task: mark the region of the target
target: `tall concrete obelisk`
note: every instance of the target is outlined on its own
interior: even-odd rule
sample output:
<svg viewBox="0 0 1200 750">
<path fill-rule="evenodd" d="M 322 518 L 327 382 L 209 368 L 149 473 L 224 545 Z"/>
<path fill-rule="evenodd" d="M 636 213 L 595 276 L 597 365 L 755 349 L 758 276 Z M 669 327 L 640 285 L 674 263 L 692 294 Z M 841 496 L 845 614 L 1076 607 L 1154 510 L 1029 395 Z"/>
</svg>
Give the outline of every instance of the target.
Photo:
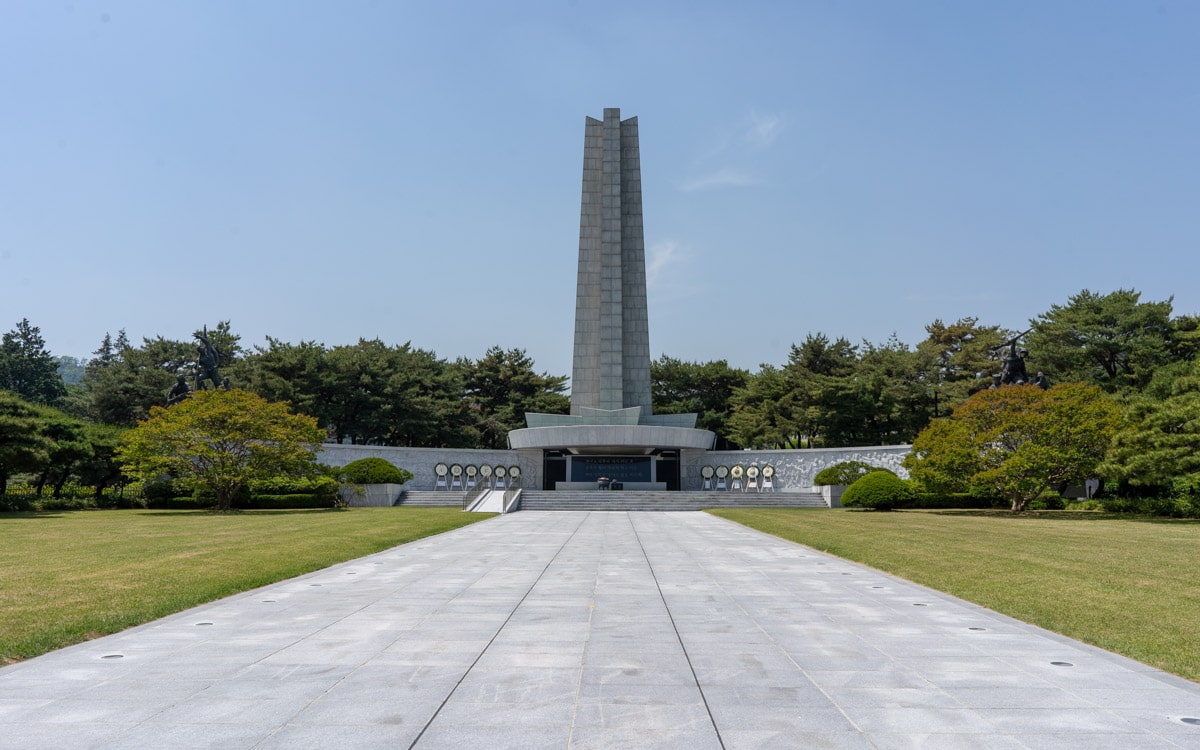
<svg viewBox="0 0 1200 750">
<path fill-rule="evenodd" d="M 648 489 L 676 486 L 681 452 L 711 450 L 716 437 L 712 432 L 695 428 L 697 414 L 653 414 L 651 406 L 650 360 L 638 124 L 637 117 L 621 121 L 619 108 L 605 108 L 603 121 L 586 117 L 578 259 L 577 292 L 570 414 L 526 413 L 526 428 L 509 432 L 509 446 L 519 451 L 541 451 L 544 465 L 532 456 L 521 459 L 532 485 L 554 490 L 564 483 L 594 483 L 599 475 L 623 465 L 626 486 Z"/>
<path fill-rule="evenodd" d="M 603 122 L 590 117 L 586 118 L 572 380 L 571 413 L 578 416 L 588 410 L 617 410 L 640 406 L 642 416 L 651 415 L 650 363 L 638 125 L 636 117 L 621 121 L 619 108 L 605 108 Z"/>
</svg>

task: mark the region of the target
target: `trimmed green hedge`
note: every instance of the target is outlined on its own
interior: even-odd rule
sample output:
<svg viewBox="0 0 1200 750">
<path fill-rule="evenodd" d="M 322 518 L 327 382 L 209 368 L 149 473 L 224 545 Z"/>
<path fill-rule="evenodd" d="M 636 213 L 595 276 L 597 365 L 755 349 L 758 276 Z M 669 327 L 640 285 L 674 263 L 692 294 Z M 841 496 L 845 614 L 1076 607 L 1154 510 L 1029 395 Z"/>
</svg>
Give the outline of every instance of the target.
<svg viewBox="0 0 1200 750">
<path fill-rule="evenodd" d="M 1115 513 L 1138 514 L 1179 518 L 1200 518 L 1200 498 L 1183 495 L 1175 496 L 1139 497 L 1104 497 L 1099 501 L 1106 512 Z"/>
<path fill-rule="evenodd" d="M 151 507 L 157 507 L 161 503 L 171 499 L 192 495 L 192 487 L 184 480 L 163 478 L 153 481 L 149 481 L 143 484 L 142 495 Z"/>
<path fill-rule="evenodd" d="M 331 477 L 325 476 L 319 476 L 310 478 L 288 478 L 284 477 L 267 480 L 254 481 L 250 483 L 251 494 L 258 496 L 263 495 L 279 496 L 296 495 L 316 495 L 333 500 L 338 496 L 339 483 Z"/>
<path fill-rule="evenodd" d="M 248 487 L 243 487 L 233 500 L 232 507 L 250 509 L 293 508 L 328 508 L 340 506 L 338 481 L 328 476 L 311 477 L 284 477 L 252 481 Z M 206 487 L 193 488 L 193 482 L 186 480 L 175 480 L 165 479 L 145 485 L 143 493 L 150 507 L 164 509 L 202 509 L 216 507 L 216 496 Z"/>
<path fill-rule="evenodd" d="M 14 494 L 10 494 L 0 495 L 0 512 L 28 512 L 37 510 L 36 495 Z"/>
<path fill-rule="evenodd" d="M 339 506 L 335 498 L 309 493 L 281 495 L 249 495 L 235 500 L 232 506 L 235 509 L 258 510 L 331 508 Z M 170 498 L 156 502 L 154 507 L 158 509 L 177 510 L 204 510 L 216 508 L 215 498 L 198 495 L 199 496 Z"/>
<path fill-rule="evenodd" d="M 244 507 L 248 509 L 295 509 L 318 508 L 332 508 L 338 505 L 336 496 L 332 497 L 320 494 L 299 494 L 273 495 L 252 495 L 247 505 L 233 507 Z"/>
<path fill-rule="evenodd" d="M 924 509 L 987 509 L 1004 506 L 1004 502 L 991 498 L 977 496 L 967 493 L 936 493 L 914 492 L 912 500 L 905 504 L 905 508 Z"/>
</svg>

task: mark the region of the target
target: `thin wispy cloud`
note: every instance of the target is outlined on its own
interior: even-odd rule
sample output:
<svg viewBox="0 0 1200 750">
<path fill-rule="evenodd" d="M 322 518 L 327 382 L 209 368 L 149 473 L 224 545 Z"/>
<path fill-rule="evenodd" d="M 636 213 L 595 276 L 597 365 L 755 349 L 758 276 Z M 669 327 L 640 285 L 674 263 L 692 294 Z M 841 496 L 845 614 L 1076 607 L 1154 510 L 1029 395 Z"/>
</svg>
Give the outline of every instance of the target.
<svg viewBox="0 0 1200 750">
<path fill-rule="evenodd" d="M 648 289 L 655 287 L 665 271 L 680 262 L 686 257 L 686 253 L 678 242 L 673 240 L 662 240 L 655 243 L 648 248 L 646 263 L 646 276 Z"/>
<path fill-rule="evenodd" d="M 755 152 L 769 148 L 784 129 L 784 119 L 778 115 L 765 115 L 752 111 L 748 116 L 736 124 L 730 122 L 724 136 L 698 159 L 698 163 L 717 161 L 736 164 L 753 161 Z M 762 180 L 749 171 L 735 167 L 726 166 L 684 180 L 677 185 L 682 192 L 689 192 L 750 186 L 760 184 Z"/>
<path fill-rule="evenodd" d="M 751 113 L 749 120 L 749 126 L 744 134 L 745 141 L 756 148 L 765 148 L 773 143 L 783 129 L 783 119 L 777 115 L 761 115 L 757 113 Z"/>
<path fill-rule="evenodd" d="M 679 184 L 679 189 L 684 192 L 689 192 L 730 187 L 741 187 L 759 184 L 760 180 L 752 175 L 741 171 L 726 168 L 686 180 Z"/>
</svg>

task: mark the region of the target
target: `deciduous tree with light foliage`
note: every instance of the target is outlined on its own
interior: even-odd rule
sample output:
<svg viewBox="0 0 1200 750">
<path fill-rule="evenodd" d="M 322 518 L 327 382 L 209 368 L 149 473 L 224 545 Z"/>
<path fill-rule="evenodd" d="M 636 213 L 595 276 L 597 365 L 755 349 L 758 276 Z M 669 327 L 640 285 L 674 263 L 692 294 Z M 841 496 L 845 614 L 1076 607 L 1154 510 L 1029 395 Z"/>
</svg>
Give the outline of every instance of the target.
<svg viewBox="0 0 1200 750">
<path fill-rule="evenodd" d="M 1079 483 L 1094 475 L 1120 422 L 1120 408 L 1096 386 L 1065 382 L 1046 391 L 1032 385 L 1014 385 L 977 393 L 957 408 L 949 418 L 936 419 L 913 441 L 913 450 L 904 463 L 912 478 L 931 491 L 969 491 L 1007 498 L 1014 512 L 1021 511 L 1042 492 L 1068 482 Z"/>
<path fill-rule="evenodd" d="M 220 510 L 228 510 L 236 493 L 253 480 L 284 476 L 306 476 L 317 472 L 316 454 L 324 434 L 313 417 L 291 414 L 286 404 L 273 403 L 243 390 L 195 391 L 190 398 L 169 408 L 153 407 L 149 418 L 123 435 L 118 454 L 127 475 L 147 482 L 165 475 L 188 479 L 214 492 Z"/>
</svg>

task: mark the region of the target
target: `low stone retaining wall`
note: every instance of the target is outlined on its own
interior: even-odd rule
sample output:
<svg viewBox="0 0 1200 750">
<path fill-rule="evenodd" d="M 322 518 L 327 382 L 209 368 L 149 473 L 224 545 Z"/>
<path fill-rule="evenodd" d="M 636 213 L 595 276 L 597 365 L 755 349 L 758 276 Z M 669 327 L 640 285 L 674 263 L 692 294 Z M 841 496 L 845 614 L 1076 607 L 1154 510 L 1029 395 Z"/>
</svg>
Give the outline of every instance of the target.
<svg viewBox="0 0 1200 750">
<path fill-rule="evenodd" d="M 849 448 L 746 451 L 713 451 L 681 450 L 681 489 L 685 491 L 703 490 L 703 466 L 750 467 L 774 467 L 773 488 L 775 492 L 821 492 L 812 483 L 813 477 L 824 468 L 844 461 L 855 460 L 892 470 L 902 477 L 908 477 L 901 465 L 903 458 L 912 450 L 910 445 Z M 487 450 L 396 447 L 324 444 L 318 459 L 322 464 L 341 466 L 361 458 L 380 457 L 412 473 L 415 477 L 403 486 L 408 490 L 423 491 L 436 489 L 435 466 L 439 463 L 482 466 L 520 466 L 523 487 L 541 490 L 543 463 L 541 450 Z"/>
<path fill-rule="evenodd" d="M 342 485 L 339 489 L 339 494 L 342 502 L 351 507 L 390 507 L 395 505 L 405 487 L 404 485 L 391 483 L 383 484 L 353 485 Z"/>
</svg>

